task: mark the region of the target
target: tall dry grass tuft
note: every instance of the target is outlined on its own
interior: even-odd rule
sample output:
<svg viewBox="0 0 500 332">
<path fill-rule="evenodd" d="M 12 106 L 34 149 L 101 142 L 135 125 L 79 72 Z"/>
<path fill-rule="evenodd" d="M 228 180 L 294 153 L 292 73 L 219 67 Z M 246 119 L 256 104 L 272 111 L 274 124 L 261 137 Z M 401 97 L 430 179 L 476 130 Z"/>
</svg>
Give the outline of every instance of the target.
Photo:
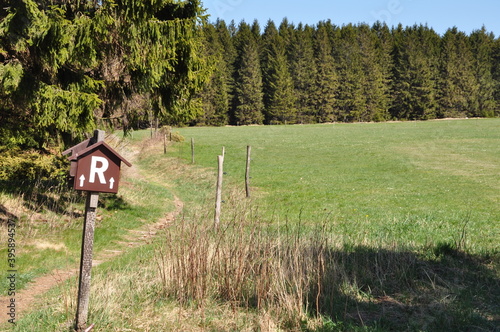
<svg viewBox="0 0 500 332">
<path fill-rule="evenodd" d="M 397 247 L 365 246 L 349 246 L 342 242 L 329 227 L 334 224 L 327 220 L 315 228 L 301 225 L 300 220 L 283 224 L 266 222 L 248 200 L 241 198 L 242 193 L 234 192 L 225 203 L 224 218 L 218 228 L 214 227 L 211 213 L 200 212 L 187 216 L 166 231 L 166 239 L 157 249 L 155 259 L 161 282 L 162 296 L 176 299 L 182 305 L 194 305 L 203 310 L 206 305 L 223 302 L 230 305 L 234 313 L 242 309 L 257 312 L 260 317 L 270 316 L 280 328 L 288 330 L 300 330 L 307 326 L 320 326 L 324 318 L 335 317 L 358 320 L 371 319 L 370 313 L 358 312 L 358 307 L 384 297 L 386 292 L 395 293 L 403 286 L 408 292 L 422 286 L 422 261 L 413 253 Z"/>
<path fill-rule="evenodd" d="M 241 308 L 253 308 L 279 318 L 281 324 L 291 328 L 299 328 L 314 307 L 318 309 L 323 290 L 326 250 L 328 243 L 328 236 L 321 230 L 307 234 L 300 234 L 289 229 L 282 232 L 275 227 L 259 221 L 258 211 L 248 206 L 245 200 L 235 199 L 227 202 L 226 209 L 231 211 L 225 214 L 231 218 L 221 223 L 220 228 L 215 228 L 211 222 L 211 216 L 195 215 L 191 218 L 186 217 L 174 227 L 167 230 L 165 243 L 156 250 L 156 262 L 162 284 L 163 295 L 174 298 L 182 304 L 194 303 L 202 307 L 209 301 L 223 301 L 230 304 L 234 310 Z"/>
</svg>

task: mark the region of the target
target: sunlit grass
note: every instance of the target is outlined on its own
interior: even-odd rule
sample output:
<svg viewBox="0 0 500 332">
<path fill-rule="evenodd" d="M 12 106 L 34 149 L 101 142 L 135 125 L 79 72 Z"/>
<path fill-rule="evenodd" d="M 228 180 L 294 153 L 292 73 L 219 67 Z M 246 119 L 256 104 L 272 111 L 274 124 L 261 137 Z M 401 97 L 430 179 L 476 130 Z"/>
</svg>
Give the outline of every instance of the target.
<svg viewBox="0 0 500 332">
<path fill-rule="evenodd" d="M 243 184 L 246 146 L 252 145 L 251 183 L 265 210 L 271 215 L 284 219 L 300 220 L 306 224 L 314 224 L 329 217 L 336 233 L 355 243 L 365 240 L 375 243 L 393 243 L 424 245 L 441 241 L 455 241 L 466 231 L 468 248 L 474 251 L 498 248 L 500 208 L 500 119 L 474 119 L 445 121 L 387 123 L 337 124 L 294 126 L 265 126 L 206 128 L 181 128 L 180 132 L 187 140 L 169 154 L 191 160 L 189 143 L 192 136 L 195 141 L 195 158 L 198 165 L 216 168 L 216 158 L 224 145 L 226 153 L 224 169 L 228 177 Z"/>
<path fill-rule="evenodd" d="M 126 250 L 121 255 L 94 268 L 89 323 L 95 323 L 95 331 L 413 331 L 413 330 L 445 331 L 478 329 L 491 330 L 498 316 L 498 251 L 481 243 L 476 248 L 471 240 L 470 224 L 474 222 L 472 214 L 464 214 L 465 209 L 456 213 L 457 223 L 444 222 L 436 217 L 441 211 L 430 210 L 432 206 L 416 208 L 414 214 L 392 212 L 391 199 L 379 208 L 388 210 L 378 218 L 359 208 L 378 210 L 356 192 L 347 197 L 359 200 L 350 206 L 345 202 L 334 210 L 315 213 L 322 192 L 311 195 L 315 187 L 322 187 L 316 176 L 309 176 L 310 183 L 316 183 L 303 197 L 306 200 L 294 207 L 294 199 L 284 208 L 275 198 L 287 193 L 283 191 L 274 196 L 275 187 L 263 185 L 274 180 L 283 183 L 282 177 L 269 178 L 255 184 L 265 173 L 261 160 L 274 161 L 265 152 L 275 147 L 263 147 L 253 156 L 253 199 L 244 199 L 243 174 L 246 143 L 237 146 L 226 144 L 225 204 L 219 233 L 213 226 L 215 172 L 212 164 L 209 168 L 202 167 L 204 157 L 210 165 L 211 154 L 220 154 L 220 144 L 205 145 L 206 156 L 197 152 L 197 165 L 190 166 L 189 145 L 169 145 L 169 155 L 186 156 L 186 163 L 163 155 L 162 139 L 142 144 L 141 156 L 134 164 L 138 167 L 125 177 L 121 189 L 122 199 L 108 197 L 100 235 L 103 240 L 114 234 L 118 236 L 126 227 L 133 227 L 172 209 L 171 202 L 175 194 L 184 201 L 185 210 L 171 225 L 158 232 L 148 245 Z M 76 276 L 44 296 L 34 310 L 23 317 L 13 331 L 70 331 L 76 308 Z M 407 173 L 417 172 L 422 165 L 412 166 L 413 159 L 406 154 L 385 154 L 385 160 L 410 159 L 398 180 L 410 187 L 404 176 L 412 178 L 417 189 L 427 187 L 417 182 L 418 177 Z M 381 183 L 373 179 L 384 173 L 389 182 L 395 179 L 383 166 L 362 177 L 363 183 L 356 184 L 357 190 L 365 189 L 366 196 L 377 189 L 370 186 Z M 299 171 L 309 170 L 289 160 L 286 164 L 276 150 L 276 166 L 281 163 Z M 424 170 L 429 172 L 428 164 L 440 165 L 439 154 L 434 154 L 433 162 L 425 161 Z M 364 168 L 366 173 L 371 163 L 359 162 L 350 168 Z M 311 197 L 319 197 L 313 210 L 305 202 Z M 435 230 L 451 235 L 443 240 L 431 234 Z M 346 173 L 345 184 L 357 177 Z M 292 188 L 297 193 L 312 186 Z M 289 126 L 270 130 L 289 130 Z M 202 137 L 196 139 L 198 145 L 202 145 Z M 390 165 L 381 157 L 380 164 Z M 343 149 L 348 157 L 351 148 Z M 283 167 L 283 173 L 294 174 Z M 236 139 L 220 134 L 236 143 Z M 408 192 L 396 189 L 403 196 Z M 487 233 L 491 227 L 480 230 Z M 345 168 L 347 163 L 337 163 Z"/>
</svg>

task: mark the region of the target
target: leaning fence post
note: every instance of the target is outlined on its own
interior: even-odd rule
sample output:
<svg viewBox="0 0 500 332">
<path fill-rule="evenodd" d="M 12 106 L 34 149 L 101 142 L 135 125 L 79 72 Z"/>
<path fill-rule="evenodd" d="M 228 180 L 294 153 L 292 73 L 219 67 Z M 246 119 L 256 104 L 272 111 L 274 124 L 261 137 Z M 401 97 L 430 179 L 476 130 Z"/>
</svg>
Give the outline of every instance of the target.
<svg viewBox="0 0 500 332">
<path fill-rule="evenodd" d="M 250 197 L 250 175 L 249 177 L 250 169 L 251 151 L 251 146 L 247 146 L 247 156 L 246 163 L 245 182 L 246 196 L 247 198 Z"/>
<path fill-rule="evenodd" d="M 224 157 L 220 155 L 218 157 L 218 172 L 216 190 L 216 199 L 215 210 L 214 223 L 216 228 L 220 227 L 219 226 L 220 220 L 221 208 L 222 198 L 221 200 L 222 192 L 223 170 L 223 163 Z"/>
</svg>

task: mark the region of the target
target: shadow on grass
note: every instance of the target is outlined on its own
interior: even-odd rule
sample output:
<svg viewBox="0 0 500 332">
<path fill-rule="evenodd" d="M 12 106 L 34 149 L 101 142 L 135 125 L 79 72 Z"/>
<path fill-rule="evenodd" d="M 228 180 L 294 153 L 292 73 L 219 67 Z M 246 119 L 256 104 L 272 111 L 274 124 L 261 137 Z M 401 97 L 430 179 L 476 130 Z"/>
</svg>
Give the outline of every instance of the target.
<svg viewBox="0 0 500 332">
<path fill-rule="evenodd" d="M 99 198 L 99 206 L 109 211 L 120 210 L 127 210 L 131 208 L 130 204 L 123 199 L 124 198 L 115 194 L 101 194 Z"/>
<path fill-rule="evenodd" d="M 12 221 L 17 222 L 18 218 L 15 214 L 13 214 L 10 212 L 8 210 L 4 205 L 0 204 L 0 225 L 6 224 L 10 221 Z"/>
<path fill-rule="evenodd" d="M 71 211 L 67 211 L 68 206 L 73 202 L 83 201 L 83 196 L 71 191 L 67 184 L 61 184 L 60 182 L 52 180 L 37 180 L 35 181 L 23 180 L 17 181 L 0 181 L 0 191 L 18 197 L 20 203 L 27 209 L 37 212 L 47 210 L 59 214 L 73 216 Z"/>
<path fill-rule="evenodd" d="M 321 280 L 310 294 L 318 294 L 318 287 L 321 287 L 320 296 L 309 300 L 314 305 L 313 312 L 331 320 L 317 331 L 369 330 L 378 331 L 500 331 L 500 279 L 493 265 L 500 266 L 500 253 L 478 257 L 456 250 L 447 251 L 443 253 L 430 249 L 431 254 L 424 258 L 412 252 L 400 252 L 362 247 L 355 247 L 340 251 L 329 251 L 325 253 L 325 265 Z"/>
<path fill-rule="evenodd" d="M 37 181 L 0 181 L 0 191 L 17 197 L 24 208 L 35 212 L 50 211 L 57 214 L 73 218 L 77 218 L 83 216 L 83 211 L 73 210 L 69 208 L 75 203 L 85 204 L 86 193 L 84 192 L 73 190 L 71 184 L 48 180 L 44 181 L 39 180 Z M 130 208 L 128 204 L 122 197 L 111 194 L 101 194 L 99 200 L 99 205 L 108 210 L 121 210 Z M 4 206 L 0 206 L 0 214 L 9 218 L 17 217 Z"/>
</svg>

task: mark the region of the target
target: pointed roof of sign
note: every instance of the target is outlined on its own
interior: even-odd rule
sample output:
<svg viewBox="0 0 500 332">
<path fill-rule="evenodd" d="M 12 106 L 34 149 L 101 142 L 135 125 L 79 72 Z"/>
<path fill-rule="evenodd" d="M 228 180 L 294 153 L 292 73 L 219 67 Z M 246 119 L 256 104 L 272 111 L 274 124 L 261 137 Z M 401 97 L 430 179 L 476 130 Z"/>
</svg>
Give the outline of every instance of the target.
<svg viewBox="0 0 500 332">
<path fill-rule="evenodd" d="M 73 146 L 62 152 L 62 155 L 66 155 L 70 153 L 73 155 L 93 144 L 94 143 L 90 141 L 93 139 L 88 139 L 84 141 L 83 141 L 80 143 L 74 146 Z"/>
<path fill-rule="evenodd" d="M 122 161 L 128 166 L 130 167 L 133 165 L 124 158 L 117 152 L 107 144 L 103 141 L 98 142 L 83 149 L 78 151 L 79 146 L 85 144 L 83 143 L 89 144 L 87 143 L 89 142 L 85 141 L 63 152 L 67 152 L 66 154 L 73 151 L 76 153 L 67 159 L 71 160 L 69 161 L 75 160 L 93 151 L 97 148 L 101 146 L 107 149 L 108 150 Z"/>
</svg>

